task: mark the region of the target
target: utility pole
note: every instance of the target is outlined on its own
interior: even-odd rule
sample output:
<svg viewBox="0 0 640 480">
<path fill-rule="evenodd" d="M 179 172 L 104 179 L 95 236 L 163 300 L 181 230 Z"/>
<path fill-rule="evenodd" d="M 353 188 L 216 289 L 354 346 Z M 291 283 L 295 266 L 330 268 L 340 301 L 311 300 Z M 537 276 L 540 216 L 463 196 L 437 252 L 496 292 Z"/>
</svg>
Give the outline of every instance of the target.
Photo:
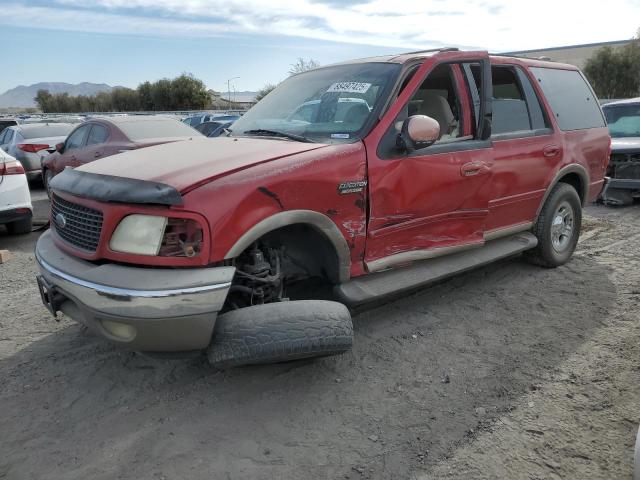
<svg viewBox="0 0 640 480">
<path fill-rule="evenodd" d="M 238 76 L 237 77 L 233 77 L 227 80 L 228 94 L 228 110 L 231 110 L 231 101 L 230 88 L 230 84 L 231 80 L 237 79 L 241 77 Z"/>
</svg>

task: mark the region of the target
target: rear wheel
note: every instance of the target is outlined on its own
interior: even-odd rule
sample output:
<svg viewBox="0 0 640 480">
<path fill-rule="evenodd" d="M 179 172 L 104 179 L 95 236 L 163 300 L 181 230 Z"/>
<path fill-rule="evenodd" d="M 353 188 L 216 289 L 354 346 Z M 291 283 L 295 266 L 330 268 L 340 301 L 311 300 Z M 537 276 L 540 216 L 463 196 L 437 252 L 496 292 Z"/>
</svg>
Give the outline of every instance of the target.
<svg viewBox="0 0 640 480">
<path fill-rule="evenodd" d="M 547 199 L 541 211 L 533 230 L 534 235 L 538 238 L 538 244 L 536 248 L 527 252 L 524 256 L 533 263 L 550 268 L 559 266 L 567 262 L 574 252 L 579 238 L 582 214 L 581 202 L 578 194 L 572 186 L 561 182 L 556 185 Z"/>
<path fill-rule="evenodd" d="M 11 234 L 26 234 L 32 231 L 32 217 L 28 217 L 23 219 L 6 224 L 7 231 Z"/>
</svg>

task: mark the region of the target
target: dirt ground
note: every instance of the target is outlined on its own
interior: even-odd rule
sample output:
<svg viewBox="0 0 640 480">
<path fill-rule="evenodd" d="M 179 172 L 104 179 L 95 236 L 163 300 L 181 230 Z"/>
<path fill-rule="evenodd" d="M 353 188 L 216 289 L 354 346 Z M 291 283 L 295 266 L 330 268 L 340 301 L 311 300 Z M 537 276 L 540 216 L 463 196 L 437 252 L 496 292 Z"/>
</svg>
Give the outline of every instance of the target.
<svg viewBox="0 0 640 480">
<path fill-rule="evenodd" d="M 554 270 L 541 269 L 515 259 L 491 265 L 356 316 L 354 350 L 336 358 L 216 372 L 201 359 L 160 360 L 118 350 L 66 319 L 56 324 L 41 305 L 36 287 L 33 248 L 38 234 L 13 239 L 0 230 L 0 247 L 12 250 L 12 259 L 0 267 L 0 479 L 496 479 L 631 479 L 633 447 L 640 414 L 640 205 L 622 209 L 588 207 L 578 251 L 570 264 Z"/>
</svg>

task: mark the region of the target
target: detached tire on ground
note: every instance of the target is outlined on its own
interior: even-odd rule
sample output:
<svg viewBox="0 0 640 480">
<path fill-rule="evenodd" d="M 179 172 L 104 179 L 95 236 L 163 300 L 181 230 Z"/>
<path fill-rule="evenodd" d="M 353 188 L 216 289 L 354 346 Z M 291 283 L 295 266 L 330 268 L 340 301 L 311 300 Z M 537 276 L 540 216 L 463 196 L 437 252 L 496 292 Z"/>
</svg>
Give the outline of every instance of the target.
<svg viewBox="0 0 640 480">
<path fill-rule="evenodd" d="M 353 344 L 353 329 L 351 317 L 347 307 L 340 303 L 328 301 L 305 300 L 266 304 L 239 309 L 222 314 L 217 319 L 212 342 L 207 351 L 208 361 L 217 368 L 228 368 L 243 365 L 285 362 L 299 359 L 339 354 L 349 350 Z"/>
<path fill-rule="evenodd" d="M 568 184 L 560 182 L 553 189 L 544 204 L 532 233 L 537 236 L 538 242 L 537 247 L 525 253 L 525 258 L 532 263 L 549 268 L 553 268 L 564 264 L 570 259 L 576 247 L 579 237 L 581 227 L 582 209 L 580 198 L 574 187 Z"/>
</svg>

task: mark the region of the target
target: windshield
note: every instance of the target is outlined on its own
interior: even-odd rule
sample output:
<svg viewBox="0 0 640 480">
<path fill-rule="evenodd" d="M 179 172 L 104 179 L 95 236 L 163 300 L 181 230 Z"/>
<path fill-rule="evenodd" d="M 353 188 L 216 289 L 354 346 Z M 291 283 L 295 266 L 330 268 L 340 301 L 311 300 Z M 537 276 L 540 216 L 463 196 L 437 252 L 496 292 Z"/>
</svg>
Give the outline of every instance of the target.
<svg viewBox="0 0 640 480">
<path fill-rule="evenodd" d="M 611 137 L 615 138 L 634 137 L 640 137 L 640 104 L 634 104 L 630 105 L 625 105 L 606 107 L 603 109 L 608 123 Z"/>
<path fill-rule="evenodd" d="M 252 135 L 277 136 L 278 132 L 321 143 L 337 143 L 350 142 L 361 138 L 372 112 L 383 102 L 387 91 L 392 85 L 400 69 L 400 64 L 382 63 L 361 63 L 322 68 L 297 75 L 286 80 L 232 125 L 232 135 Z"/>
</svg>

